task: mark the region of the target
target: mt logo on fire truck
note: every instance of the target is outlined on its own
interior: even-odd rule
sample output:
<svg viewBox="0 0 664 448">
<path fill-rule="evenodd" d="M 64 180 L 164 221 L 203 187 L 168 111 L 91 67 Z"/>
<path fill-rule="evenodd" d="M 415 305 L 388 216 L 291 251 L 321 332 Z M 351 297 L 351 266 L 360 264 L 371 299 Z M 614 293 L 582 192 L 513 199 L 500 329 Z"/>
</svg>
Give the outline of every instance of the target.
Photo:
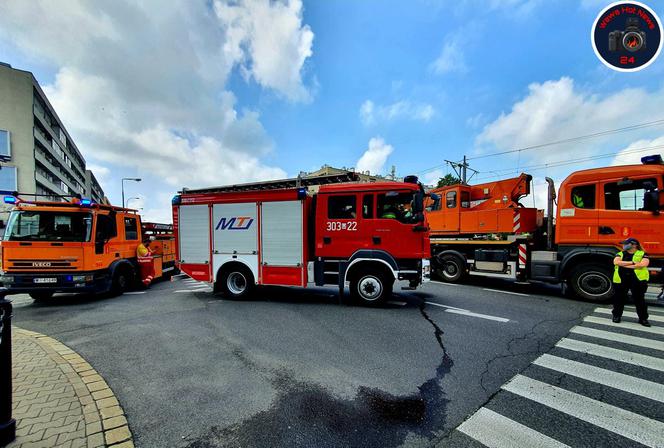
<svg viewBox="0 0 664 448">
<path fill-rule="evenodd" d="M 251 226 L 254 220 L 253 218 L 249 217 L 241 217 L 231 217 L 230 218 L 222 217 L 214 230 L 248 230 Z"/>
</svg>

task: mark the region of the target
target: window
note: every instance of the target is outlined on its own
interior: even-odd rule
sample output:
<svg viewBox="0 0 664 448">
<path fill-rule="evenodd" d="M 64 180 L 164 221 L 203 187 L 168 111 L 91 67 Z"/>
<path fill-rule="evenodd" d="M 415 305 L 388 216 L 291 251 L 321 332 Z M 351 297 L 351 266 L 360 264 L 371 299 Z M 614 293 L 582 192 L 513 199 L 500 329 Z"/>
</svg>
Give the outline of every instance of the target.
<svg viewBox="0 0 664 448">
<path fill-rule="evenodd" d="M 461 207 L 464 208 L 470 208 L 470 192 L 468 191 L 461 191 Z"/>
<path fill-rule="evenodd" d="M 379 194 L 377 197 L 377 201 L 378 217 L 382 219 L 395 219 L 403 223 L 413 223 L 415 220 L 412 212 L 413 192 L 389 192 L 385 194 Z"/>
<path fill-rule="evenodd" d="M 11 156 L 11 147 L 10 132 L 5 130 L 0 130 L 0 155 L 5 156 Z"/>
<path fill-rule="evenodd" d="M 456 191 L 449 191 L 446 195 L 446 207 L 449 208 L 455 208 L 457 203 L 457 195 Z"/>
<path fill-rule="evenodd" d="M 17 191 L 17 168 L 12 166 L 3 166 L 0 170 L 0 190 L 11 191 Z"/>
<path fill-rule="evenodd" d="M 37 211 L 13 211 L 10 216 L 4 239 L 11 241 L 62 241 L 81 242 L 90 240 L 92 225 L 92 218 L 90 213 L 72 213 Z"/>
<path fill-rule="evenodd" d="M 66 194 L 70 193 L 69 192 L 69 188 L 67 184 L 62 181 L 60 181 L 60 187 L 62 191 Z"/>
<path fill-rule="evenodd" d="M 577 208 L 588 209 L 595 209 L 595 190 L 596 192 L 595 184 L 590 185 L 578 186 L 572 188 L 571 195 L 571 199 L 573 206 Z"/>
<path fill-rule="evenodd" d="M 371 219 L 374 217 L 373 196 L 372 194 L 365 194 L 363 197 L 362 214 L 363 219 Z"/>
<path fill-rule="evenodd" d="M 138 235 L 137 222 L 136 218 L 131 218 L 127 217 L 124 219 L 125 235 L 126 240 L 138 240 Z"/>
<path fill-rule="evenodd" d="M 657 188 L 657 180 L 653 178 L 645 179 L 632 180 L 626 179 L 622 181 L 611 183 L 604 184 L 605 209 L 610 210 L 643 210 L 645 192 L 649 189 Z"/>
<path fill-rule="evenodd" d="M 108 215 L 98 214 L 95 235 L 95 241 L 99 243 L 109 239 L 113 237 L 117 236 L 117 228 L 115 219 L 115 215 Z"/>
<path fill-rule="evenodd" d="M 61 128 L 58 129 L 59 133 L 59 136 L 60 140 L 65 148 L 67 145 L 66 136 L 64 132 Z"/>
<path fill-rule="evenodd" d="M 330 196 L 328 199 L 328 218 L 333 219 L 355 219 L 356 215 L 356 195 L 348 195 L 346 196 Z"/>
</svg>

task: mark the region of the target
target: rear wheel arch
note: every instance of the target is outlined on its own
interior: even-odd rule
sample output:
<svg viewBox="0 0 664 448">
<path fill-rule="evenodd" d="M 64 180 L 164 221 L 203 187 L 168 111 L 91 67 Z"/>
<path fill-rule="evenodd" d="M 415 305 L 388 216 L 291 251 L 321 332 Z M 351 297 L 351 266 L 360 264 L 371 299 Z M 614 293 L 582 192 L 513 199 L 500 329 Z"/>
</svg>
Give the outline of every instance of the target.
<svg viewBox="0 0 664 448">
<path fill-rule="evenodd" d="M 380 260 L 363 260 L 357 262 L 353 267 L 348 270 L 346 277 L 350 284 L 350 292 L 353 299 L 365 305 L 376 305 L 381 303 L 388 299 L 392 294 L 394 283 L 396 279 L 396 275 L 390 266 Z"/>
<path fill-rule="evenodd" d="M 597 301 L 607 301 L 613 296 L 614 292 L 612 281 L 612 277 L 614 269 L 613 262 L 614 255 L 606 251 L 582 252 L 580 251 L 563 260 L 563 265 L 561 271 L 561 277 L 571 288 L 575 295 L 586 300 Z"/>
<path fill-rule="evenodd" d="M 237 298 L 242 298 L 247 296 L 256 285 L 256 280 L 250 267 L 244 263 L 237 261 L 232 261 L 225 263 L 219 267 L 216 274 L 214 288 L 215 292 L 219 292 L 228 297 Z"/>
</svg>

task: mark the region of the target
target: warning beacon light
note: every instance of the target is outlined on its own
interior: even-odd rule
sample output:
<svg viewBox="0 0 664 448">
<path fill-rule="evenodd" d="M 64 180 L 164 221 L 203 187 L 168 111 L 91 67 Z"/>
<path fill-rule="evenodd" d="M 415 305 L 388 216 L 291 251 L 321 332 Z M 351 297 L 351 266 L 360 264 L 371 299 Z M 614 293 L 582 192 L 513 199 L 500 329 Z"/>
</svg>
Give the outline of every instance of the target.
<svg viewBox="0 0 664 448">
<path fill-rule="evenodd" d="M 6 195 L 5 197 L 4 195 L 4 203 L 9 204 L 14 204 L 14 205 L 18 203 L 18 199 L 14 196 L 10 195 Z"/>
<path fill-rule="evenodd" d="M 656 155 L 651 155 L 642 157 L 641 160 L 642 164 L 648 165 L 651 164 L 663 164 L 662 156 L 659 154 L 654 154 Z"/>
<path fill-rule="evenodd" d="M 91 199 L 87 198 L 82 198 L 79 203 L 81 207 L 89 207 L 93 205 L 93 201 Z"/>
</svg>

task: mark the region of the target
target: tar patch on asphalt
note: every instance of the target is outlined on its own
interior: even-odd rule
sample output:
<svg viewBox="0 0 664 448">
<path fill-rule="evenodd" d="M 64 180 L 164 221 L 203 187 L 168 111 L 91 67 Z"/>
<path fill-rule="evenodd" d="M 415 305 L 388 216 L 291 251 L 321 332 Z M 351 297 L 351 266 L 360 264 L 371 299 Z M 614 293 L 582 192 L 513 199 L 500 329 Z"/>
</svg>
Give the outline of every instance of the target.
<svg viewBox="0 0 664 448">
<path fill-rule="evenodd" d="M 282 370 L 270 373 L 272 383 L 279 393 L 271 407 L 252 416 L 238 424 L 227 427 L 213 427 L 206 433 L 184 445 L 188 448 L 231 448 L 304 447 L 394 447 L 402 445 L 408 436 L 411 442 L 413 437 L 420 438 L 424 446 L 432 444 L 432 438 L 436 439 L 443 435 L 435 433 L 445 426 L 447 400 L 441 386 L 441 380 L 452 368 L 453 362 L 447 353 L 442 342 L 442 331 L 426 314 L 422 305 L 421 312 L 426 321 L 433 326 L 435 338 L 443 350 L 443 356 L 434 376 L 418 387 L 418 392 L 408 396 L 396 396 L 381 390 L 367 387 L 360 387 L 354 399 L 343 399 L 336 397 L 322 386 L 298 381 Z M 247 364 L 253 364 L 244 354 L 236 353 Z"/>
</svg>

